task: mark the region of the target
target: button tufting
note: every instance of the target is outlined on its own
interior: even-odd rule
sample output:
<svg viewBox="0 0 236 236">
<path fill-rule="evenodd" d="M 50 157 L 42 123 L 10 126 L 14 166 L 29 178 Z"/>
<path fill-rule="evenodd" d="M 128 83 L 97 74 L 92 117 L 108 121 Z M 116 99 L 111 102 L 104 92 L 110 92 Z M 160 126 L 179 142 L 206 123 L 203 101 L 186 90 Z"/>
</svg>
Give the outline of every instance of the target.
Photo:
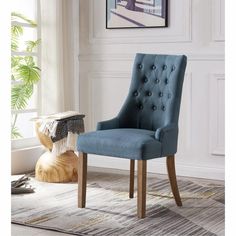
<svg viewBox="0 0 236 236">
<path fill-rule="evenodd" d="M 147 91 L 146 95 L 149 96 L 151 96 L 153 94 L 149 91 Z"/>
<path fill-rule="evenodd" d="M 162 109 L 164 112 L 166 109 L 166 108 L 163 104 Z"/>
<path fill-rule="evenodd" d="M 172 69 L 173 72 L 175 70 L 175 66 L 173 64 Z"/>
<path fill-rule="evenodd" d="M 163 93 L 161 92 L 159 92 L 159 97 L 163 97 Z"/>
<path fill-rule="evenodd" d="M 143 109 L 143 105 L 141 103 L 139 106 L 140 111 L 141 110 Z"/>
<path fill-rule="evenodd" d="M 171 94 L 169 92 L 168 97 L 169 98 L 171 98 Z"/>
<path fill-rule="evenodd" d="M 145 77 L 143 81 L 145 82 L 143 83 L 147 83 L 148 81 L 149 80 Z"/>
<path fill-rule="evenodd" d="M 165 84 L 168 84 L 169 81 L 166 77 L 165 82 Z"/>
<path fill-rule="evenodd" d="M 156 68 L 156 66 L 154 64 L 152 67 L 152 70 L 155 70 Z"/>
<path fill-rule="evenodd" d="M 138 92 L 136 90 L 133 94 L 133 96 L 136 96 L 134 97 L 138 96 Z"/>
<path fill-rule="evenodd" d="M 138 67 L 140 69 L 142 69 L 142 64 L 139 64 Z"/>
<path fill-rule="evenodd" d="M 154 105 L 153 104 L 152 109 L 153 111 L 157 109 L 158 108 Z"/>
<path fill-rule="evenodd" d="M 164 65 L 163 68 L 163 70 L 166 70 L 167 69 L 167 65 Z"/>
<path fill-rule="evenodd" d="M 155 83 L 159 83 L 160 81 L 157 77 L 155 80 Z"/>
</svg>

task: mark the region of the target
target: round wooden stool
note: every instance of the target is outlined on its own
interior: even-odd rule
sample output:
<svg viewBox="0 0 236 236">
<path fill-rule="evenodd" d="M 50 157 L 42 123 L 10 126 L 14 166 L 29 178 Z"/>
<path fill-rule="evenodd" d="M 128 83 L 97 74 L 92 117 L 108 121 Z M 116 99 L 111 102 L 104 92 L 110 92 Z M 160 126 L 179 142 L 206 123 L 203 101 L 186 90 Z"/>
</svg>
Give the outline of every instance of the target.
<svg viewBox="0 0 236 236">
<path fill-rule="evenodd" d="M 39 129 L 40 123 L 36 121 L 35 125 L 37 136 L 40 142 L 48 151 L 47 151 L 43 154 L 42 154 L 37 162 L 35 169 L 35 176 L 37 180 L 45 182 L 63 183 L 68 182 L 77 182 L 78 176 L 78 156 L 72 151 L 68 151 L 64 153 L 59 156 L 54 156 L 51 151 L 52 149 L 53 144 L 51 138 L 40 132 Z"/>
</svg>

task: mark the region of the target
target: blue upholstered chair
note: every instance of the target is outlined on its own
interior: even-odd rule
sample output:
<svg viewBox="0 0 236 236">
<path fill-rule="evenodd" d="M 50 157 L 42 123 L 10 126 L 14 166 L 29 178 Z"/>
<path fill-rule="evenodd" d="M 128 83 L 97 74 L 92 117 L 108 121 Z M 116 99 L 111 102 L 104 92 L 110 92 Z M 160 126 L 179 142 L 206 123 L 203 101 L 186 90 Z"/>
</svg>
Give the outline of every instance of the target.
<svg viewBox="0 0 236 236">
<path fill-rule="evenodd" d="M 177 205 L 181 206 L 182 204 L 177 185 L 175 170 L 174 156 L 177 151 L 178 131 L 178 121 L 181 99 L 182 87 L 187 60 L 186 56 L 182 55 L 163 55 L 137 54 L 134 61 L 131 84 L 127 98 L 121 110 L 117 116 L 110 120 L 97 123 L 97 131 L 85 133 L 79 136 L 78 141 L 79 161 L 79 187 L 78 206 L 81 208 L 85 207 L 86 197 L 87 156 L 87 153 L 122 158 L 130 159 L 130 186 L 129 197 L 133 199 L 134 185 L 134 171 L 135 159 L 138 163 L 138 191 L 137 189 L 138 218 L 144 218 L 146 210 L 146 161 L 155 158 L 167 157 L 167 168 L 172 191 Z"/>
</svg>

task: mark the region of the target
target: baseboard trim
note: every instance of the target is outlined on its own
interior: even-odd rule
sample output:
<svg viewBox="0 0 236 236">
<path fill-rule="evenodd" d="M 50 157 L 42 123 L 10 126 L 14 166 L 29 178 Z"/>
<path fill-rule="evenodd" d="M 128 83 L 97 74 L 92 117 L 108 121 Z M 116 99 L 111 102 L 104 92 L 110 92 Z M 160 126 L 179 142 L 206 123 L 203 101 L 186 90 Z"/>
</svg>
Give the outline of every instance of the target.
<svg viewBox="0 0 236 236">
<path fill-rule="evenodd" d="M 205 166 L 201 166 L 185 165 L 181 163 L 176 162 L 176 174 L 179 176 L 210 179 L 217 180 L 224 180 L 225 178 L 225 173 L 224 168 L 213 168 Z M 93 155 L 89 154 L 88 157 L 88 165 L 92 167 L 111 168 L 111 169 L 128 170 L 129 168 L 129 160 L 102 156 Z M 156 160 L 158 159 L 148 161 L 148 172 L 152 173 L 163 174 L 167 174 L 166 166 L 165 162 L 165 158 L 160 159 L 162 160 Z M 137 166 L 136 169 L 137 171 Z"/>
<path fill-rule="evenodd" d="M 32 147 L 23 149 L 12 150 L 11 155 L 11 173 L 12 175 L 23 174 L 34 171 L 36 163 L 38 159 L 44 151 L 45 150 L 41 147 L 43 146 L 34 146 L 36 147 Z"/>
</svg>

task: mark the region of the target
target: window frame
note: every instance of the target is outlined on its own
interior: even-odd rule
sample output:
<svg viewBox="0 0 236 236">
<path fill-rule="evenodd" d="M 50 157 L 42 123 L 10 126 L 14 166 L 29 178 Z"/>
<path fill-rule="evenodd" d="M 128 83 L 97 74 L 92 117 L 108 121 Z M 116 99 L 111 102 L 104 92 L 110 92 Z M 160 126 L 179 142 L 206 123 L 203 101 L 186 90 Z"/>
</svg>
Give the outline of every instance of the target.
<svg viewBox="0 0 236 236">
<path fill-rule="evenodd" d="M 11 139 L 11 149 L 13 150 L 29 148 L 35 146 L 39 146 L 40 144 L 38 139 L 37 139 L 36 136 L 28 138 Z M 40 101 L 41 93 L 41 85 L 40 80 L 36 85 L 35 89 L 37 89 L 37 97 L 36 108 L 32 109 L 12 110 L 11 109 L 11 114 L 19 114 L 36 112 L 38 116 L 41 112 L 41 105 Z M 40 69 L 41 67 L 41 45 L 42 44 L 38 45 L 37 50 L 36 52 L 30 52 L 18 51 L 20 52 L 11 51 L 11 56 L 32 56 L 36 58 L 37 58 L 37 65 Z M 37 35 L 37 39 L 41 39 L 41 16 L 40 5 L 40 1 L 36 0 L 35 0 L 36 4 L 35 3 L 36 19 L 37 24 L 36 29 Z M 22 22 L 14 21 L 13 20 L 12 25 L 18 25 L 23 27 L 34 28 L 33 26 L 28 23 Z M 20 82 L 12 82 L 11 80 L 11 86 L 18 83 Z M 34 122 L 32 121 L 28 120 L 30 121 L 28 122 Z"/>
</svg>

